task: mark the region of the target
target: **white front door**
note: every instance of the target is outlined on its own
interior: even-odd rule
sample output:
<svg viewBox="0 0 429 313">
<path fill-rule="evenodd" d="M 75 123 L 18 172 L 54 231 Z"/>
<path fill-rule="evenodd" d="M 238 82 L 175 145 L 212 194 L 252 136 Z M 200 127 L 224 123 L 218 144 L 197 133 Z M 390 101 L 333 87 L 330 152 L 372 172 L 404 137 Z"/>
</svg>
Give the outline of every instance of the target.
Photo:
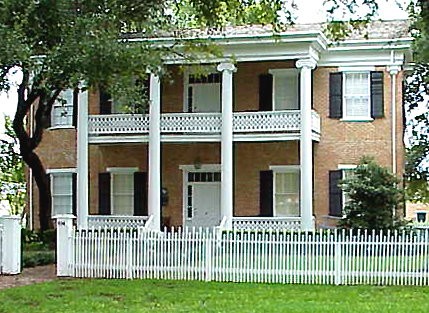
<svg viewBox="0 0 429 313">
<path fill-rule="evenodd" d="M 192 184 L 192 214 L 191 218 L 186 218 L 186 226 L 191 227 L 211 227 L 216 226 L 220 224 L 220 183 L 216 182 L 210 183 L 198 183 Z"/>
</svg>

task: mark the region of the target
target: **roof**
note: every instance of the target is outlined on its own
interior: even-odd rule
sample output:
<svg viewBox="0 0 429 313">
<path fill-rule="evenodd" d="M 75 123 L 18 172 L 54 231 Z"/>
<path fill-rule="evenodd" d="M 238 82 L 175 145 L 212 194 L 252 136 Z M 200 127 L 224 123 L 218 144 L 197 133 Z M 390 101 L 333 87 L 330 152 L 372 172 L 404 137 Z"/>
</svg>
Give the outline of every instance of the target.
<svg viewBox="0 0 429 313">
<path fill-rule="evenodd" d="M 203 39 L 223 39 L 269 37 L 274 34 L 272 25 L 247 25 L 245 26 L 228 26 L 221 29 L 193 29 L 183 30 L 171 33 L 160 33 L 151 39 L 171 39 L 175 38 L 190 39 L 200 38 Z M 409 20 L 394 20 L 384 21 L 380 20 L 371 22 L 362 29 L 354 29 L 345 40 L 389 39 L 409 38 Z M 286 36 L 311 33 L 314 34 L 323 33 L 327 23 L 315 23 L 313 24 L 300 24 L 288 25 L 285 30 L 275 34 L 279 36 Z M 128 38 L 139 38 L 136 34 Z"/>
</svg>

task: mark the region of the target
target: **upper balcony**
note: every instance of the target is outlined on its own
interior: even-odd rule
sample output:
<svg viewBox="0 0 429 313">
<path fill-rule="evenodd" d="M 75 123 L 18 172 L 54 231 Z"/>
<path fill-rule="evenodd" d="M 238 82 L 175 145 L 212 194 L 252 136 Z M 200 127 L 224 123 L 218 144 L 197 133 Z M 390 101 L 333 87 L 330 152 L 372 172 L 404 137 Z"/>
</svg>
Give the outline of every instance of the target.
<svg viewBox="0 0 429 313">
<path fill-rule="evenodd" d="M 301 114 L 299 110 L 285 110 L 277 111 L 233 112 L 233 135 L 235 141 L 275 141 L 300 140 Z M 180 141 L 191 142 L 195 141 L 204 142 L 215 142 L 221 140 L 221 113 L 167 113 L 161 114 L 160 126 L 161 130 L 161 141 L 166 142 L 173 142 Z M 94 143 L 143 142 L 148 141 L 149 129 L 149 114 L 109 114 L 107 115 L 90 115 L 88 120 L 89 132 L 89 142 Z M 320 141 L 320 117 L 318 113 L 312 110 L 312 140 Z"/>
</svg>

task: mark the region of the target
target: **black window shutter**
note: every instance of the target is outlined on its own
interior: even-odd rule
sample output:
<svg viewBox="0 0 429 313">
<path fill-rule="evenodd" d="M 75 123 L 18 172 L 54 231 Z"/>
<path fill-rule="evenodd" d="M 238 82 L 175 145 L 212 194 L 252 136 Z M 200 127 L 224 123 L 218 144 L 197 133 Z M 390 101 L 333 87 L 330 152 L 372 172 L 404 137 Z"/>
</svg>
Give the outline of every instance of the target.
<svg viewBox="0 0 429 313">
<path fill-rule="evenodd" d="M 329 82 L 329 118 L 342 118 L 342 107 L 343 99 L 342 86 L 343 76 L 341 72 L 336 72 L 334 73 L 330 73 Z"/>
<path fill-rule="evenodd" d="M 341 217 L 342 215 L 343 201 L 343 197 L 342 190 L 338 185 L 342 178 L 342 170 L 336 170 L 334 171 L 329 171 L 329 214 L 330 216 L 334 216 Z"/>
<path fill-rule="evenodd" d="M 147 216 L 148 214 L 147 201 L 147 173 L 145 172 L 138 172 L 134 173 L 134 216 Z"/>
<path fill-rule="evenodd" d="M 380 71 L 372 71 L 370 76 L 371 104 L 371 114 L 373 118 L 380 118 L 384 117 L 384 98 L 383 96 L 384 92 L 383 79 L 384 73 Z"/>
<path fill-rule="evenodd" d="M 102 215 L 111 215 L 111 196 L 110 177 L 110 173 L 99 173 L 99 214 Z"/>
<path fill-rule="evenodd" d="M 72 214 L 75 216 L 77 216 L 77 175 L 76 173 L 72 173 Z"/>
<path fill-rule="evenodd" d="M 78 87 L 77 89 L 76 87 L 73 92 L 73 113 L 72 126 L 77 127 L 78 108 L 79 91 Z"/>
<path fill-rule="evenodd" d="M 260 216 L 269 217 L 273 216 L 273 171 L 260 171 Z"/>
<path fill-rule="evenodd" d="M 270 74 L 263 74 L 259 75 L 259 111 L 272 111 L 273 109 L 273 99 L 272 95 L 273 91 L 273 76 Z"/>
<path fill-rule="evenodd" d="M 112 104 L 111 95 L 102 89 L 100 89 L 99 94 L 99 100 L 100 110 L 100 114 L 111 114 L 112 112 Z"/>
</svg>

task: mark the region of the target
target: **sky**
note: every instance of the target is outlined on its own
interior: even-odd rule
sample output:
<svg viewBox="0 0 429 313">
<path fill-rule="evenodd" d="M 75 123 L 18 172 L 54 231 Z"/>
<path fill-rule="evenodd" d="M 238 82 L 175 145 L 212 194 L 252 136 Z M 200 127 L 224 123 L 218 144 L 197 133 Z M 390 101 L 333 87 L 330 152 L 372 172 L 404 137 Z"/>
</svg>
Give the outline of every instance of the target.
<svg viewBox="0 0 429 313">
<path fill-rule="evenodd" d="M 309 23 L 322 22 L 326 20 L 326 10 L 324 10 L 323 5 L 324 0 L 295 0 L 298 10 L 296 16 L 296 23 Z M 408 0 L 378 0 L 379 8 L 378 17 L 383 20 L 394 19 L 402 19 L 407 18 L 407 13 L 399 8 L 397 4 L 398 1 L 401 5 L 405 6 Z M 13 116 L 15 111 L 17 98 L 16 93 L 16 89 L 12 89 L 8 94 L 4 93 L 0 93 L 0 134 L 4 129 L 3 125 L 4 121 L 3 115 Z M 12 80 L 17 81 L 19 80 L 19 76 L 17 77 L 13 77 Z"/>
</svg>

